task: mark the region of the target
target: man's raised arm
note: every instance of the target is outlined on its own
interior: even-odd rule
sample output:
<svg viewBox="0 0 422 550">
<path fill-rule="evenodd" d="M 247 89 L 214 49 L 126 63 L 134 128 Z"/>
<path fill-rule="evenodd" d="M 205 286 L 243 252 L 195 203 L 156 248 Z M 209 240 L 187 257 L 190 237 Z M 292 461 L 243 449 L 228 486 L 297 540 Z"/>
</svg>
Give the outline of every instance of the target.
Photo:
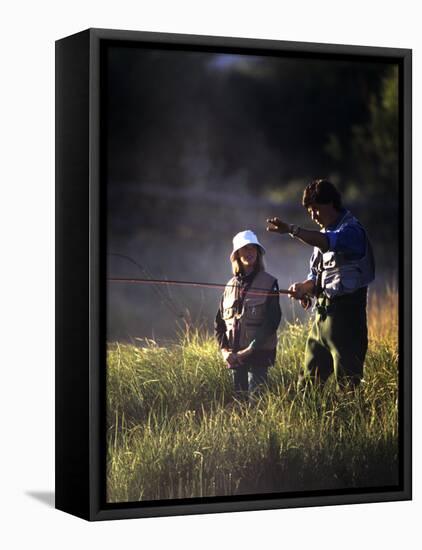
<svg viewBox="0 0 422 550">
<path fill-rule="evenodd" d="M 304 243 L 319 248 L 324 254 L 329 248 L 329 242 L 327 236 L 318 231 L 306 230 L 295 225 L 289 224 L 276 217 L 274 218 L 267 219 L 267 231 L 282 234 L 290 234 Z"/>
</svg>

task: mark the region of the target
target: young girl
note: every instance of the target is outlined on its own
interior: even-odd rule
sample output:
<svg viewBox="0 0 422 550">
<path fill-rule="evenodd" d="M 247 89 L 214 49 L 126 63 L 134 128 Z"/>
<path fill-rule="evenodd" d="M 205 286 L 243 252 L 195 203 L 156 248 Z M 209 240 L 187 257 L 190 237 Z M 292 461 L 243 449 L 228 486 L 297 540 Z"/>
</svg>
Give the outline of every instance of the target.
<svg viewBox="0 0 422 550">
<path fill-rule="evenodd" d="M 265 250 L 251 230 L 239 232 L 233 239 L 233 250 L 230 257 L 234 277 L 226 285 L 215 320 L 215 334 L 220 346 L 223 357 L 233 374 L 235 395 L 241 399 L 247 399 L 249 394 L 259 392 L 259 386 L 267 382 L 268 368 L 275 363 L 277 340 L 276 332 L 281 318 L 277 280 L 264 270 L 263 256 Z"/>
</svg>

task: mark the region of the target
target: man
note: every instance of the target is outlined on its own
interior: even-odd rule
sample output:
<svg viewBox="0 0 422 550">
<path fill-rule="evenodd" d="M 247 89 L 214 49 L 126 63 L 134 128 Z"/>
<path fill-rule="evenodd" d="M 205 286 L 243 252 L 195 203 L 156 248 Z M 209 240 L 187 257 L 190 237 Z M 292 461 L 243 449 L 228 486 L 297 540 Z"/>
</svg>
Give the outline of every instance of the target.
<svg viewBox="0 0 422 550">
<path fill-rule="evenodd" d="M 316 298 L 316 316 L 307 340 L 305 355 L 305 365 L 300 375 L 300 385 L 309 380 L 324 384 L 333 371 L 337 381 L 341 386 L 358 385 L 363 377 L 363 367 L 368 345 L 368 338 L 366 308 L 368 284 L 374 280 L 375 270 L 372 248 L 366 233 L 359 221 L 347 210 L 343 208 L 340 194 L 333 184 L 326 180 L 314 180 L 306 188 L 303 195 L 303 203 L 312 219 L 321 227 L 321 231 L 311 231 L 287 223 L 277 218 L 268 219 L 267 231 L 283 234 L 288 233 L 294 238 L 314 247 L 310 262 L 310 273 L 305 281 L 293 283 L 289 289 L 291 297 L 300 300 L 304 308 L 309 308 L 311 296 Z"/>
</svg>

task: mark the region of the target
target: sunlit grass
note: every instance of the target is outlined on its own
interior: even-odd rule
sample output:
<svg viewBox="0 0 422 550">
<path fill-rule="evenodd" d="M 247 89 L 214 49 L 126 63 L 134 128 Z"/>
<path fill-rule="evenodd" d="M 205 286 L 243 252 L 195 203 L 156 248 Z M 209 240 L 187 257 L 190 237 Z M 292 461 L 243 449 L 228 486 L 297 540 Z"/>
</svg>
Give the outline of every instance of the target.
<svg viewBox="0 0 422 550">
<path fill-rule="evenodd" d="M 270 371 L 269 383 L 261 398 L 250 404 L 240 404 L 233 399 L 230 372 L 225 368 L 214 339 L 199 332 L 185 333 L 177 344 L 164 348 L 150 341 L 142 341 L 142 347 L 118 344 L 109 344 L 107 373 L 108 427 L 108 501 L 115 502 L 293 491 L 395 485 L 398 480 L 397 420 L 398 416 L 397 389 L 398 342 L 397 333 L 397 293 L 389 289 L 384 296 L 372 296 L 369 303 L 370 346 L 365 367 L 365 380 L 357 391 L 338 392 L 333 383 L 328 383 L 323 391 L 308 388 L 305 393 L 297 393 L 297 376 L 303 360 L 305 342 L 309 326 L 301 323 L 285 325 L 279 336 L 279 346 L 276 364 Z"/>
</svg>

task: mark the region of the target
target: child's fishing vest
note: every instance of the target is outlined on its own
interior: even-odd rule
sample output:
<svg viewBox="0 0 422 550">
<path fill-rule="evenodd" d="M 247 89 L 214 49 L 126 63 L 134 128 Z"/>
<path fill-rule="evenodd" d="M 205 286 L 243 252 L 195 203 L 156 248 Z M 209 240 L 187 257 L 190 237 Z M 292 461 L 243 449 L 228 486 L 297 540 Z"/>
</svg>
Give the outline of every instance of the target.
<svg viewBox="0 0 422 550">
<path fill-rule="evenodd" d="M 358 289 L 366 286 L 374 280 L 375 274 L 375 265 L 372 247 L 364 229 L 356 218 L 348 211 L 336 228 L 340 230 L 347 225 L 352 226 L 357 226 L 365 232 L 365 252 L 362 258 L 358 259 L 348 259 L 346 255 L 342 253 L 333 251 L 328 251 L 322 254 L 318 251 L 315 255 L 314 266 L 320 274 L 320 280 L 321 288 L 328 298 L 351 293 Z"/>
<path fill-rule="evenodd" d="M 242 309 L 239 313 L 236 302 L 240 292 L 240 285 L 234 276 L 228 283 L 224 292 L 222 305 L 223 309 L 222 314 L 223 319 L 226 325 L 226 335 L 229 343 L 232 347 L 235 340 L 235 332 L 239 335 L 238 344 L 239 350 L 248 346 L 255 338 L 258 330 L 262 325 L 265 319 L 266 303 L 268 296 L 267 292 L 271 292 L 274 286 L 276 279 L 264 271 L 260 271 L 254 278 L 244 297 Z M 270 335 L 259 349 L 275 349 L 277 344 L 276 332 Z"/>
</svg>

